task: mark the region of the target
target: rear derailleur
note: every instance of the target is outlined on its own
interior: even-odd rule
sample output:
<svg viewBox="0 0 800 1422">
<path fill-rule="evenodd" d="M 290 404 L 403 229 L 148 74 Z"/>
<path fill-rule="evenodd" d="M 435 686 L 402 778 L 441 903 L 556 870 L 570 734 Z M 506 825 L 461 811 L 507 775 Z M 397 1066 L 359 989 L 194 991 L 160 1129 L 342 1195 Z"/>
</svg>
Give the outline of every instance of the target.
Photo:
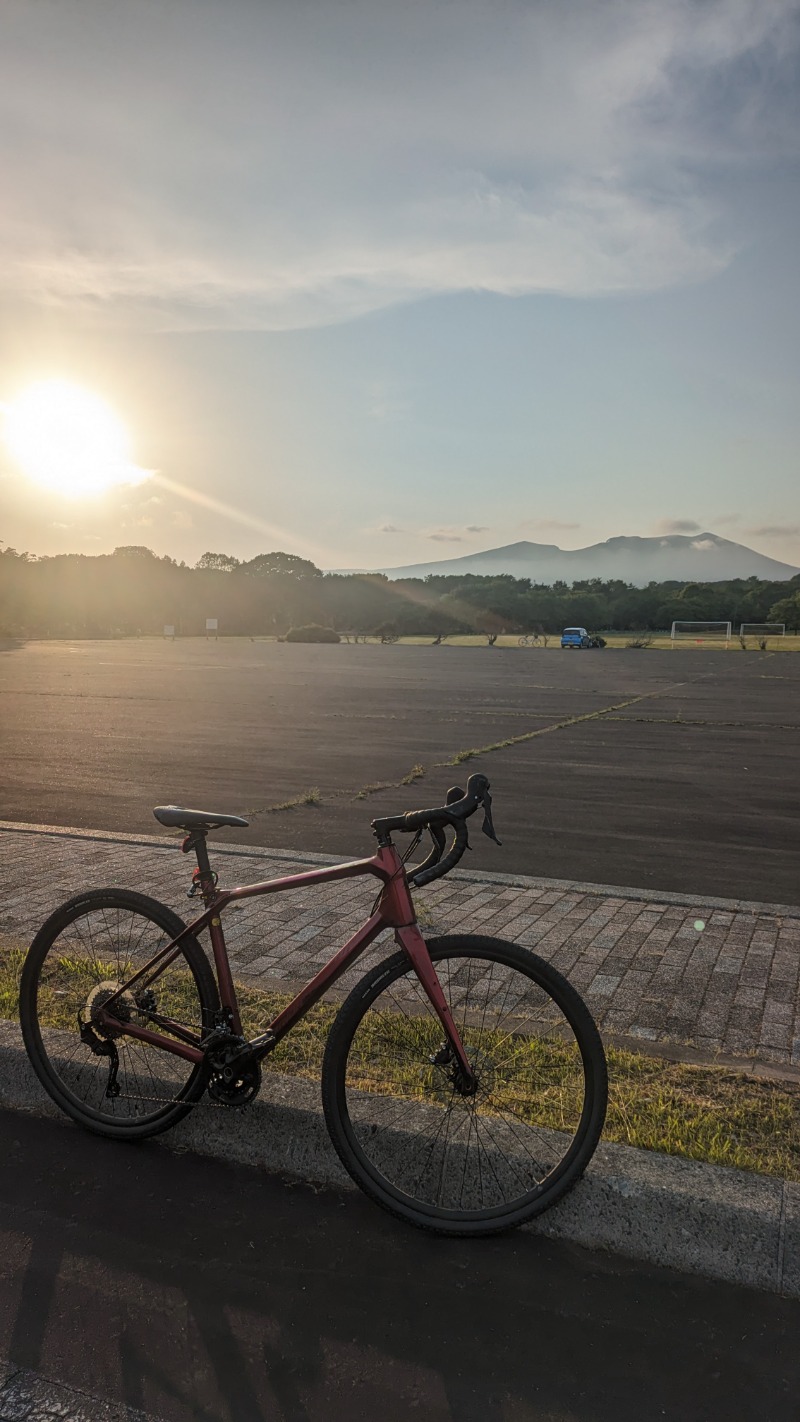
<svg viewBox="0 0 800 1422">
<path fill-rule="evenodd" d="M 115 1098 L 120 1095 L 120 1087 L 118 1082 L 119 1062 L 118 1052 L 114 1041 L 110 1038 L 100 1037 L 91 1024 L 84 1022 L 79 1015 L 79 1029 L 81 1042 L 90 1048 L 93 1054 L 99 1056 L 105 1056 L 110 1057 L 108 1079 L 105 1091 L 105 1097 Z"/>
</svg>

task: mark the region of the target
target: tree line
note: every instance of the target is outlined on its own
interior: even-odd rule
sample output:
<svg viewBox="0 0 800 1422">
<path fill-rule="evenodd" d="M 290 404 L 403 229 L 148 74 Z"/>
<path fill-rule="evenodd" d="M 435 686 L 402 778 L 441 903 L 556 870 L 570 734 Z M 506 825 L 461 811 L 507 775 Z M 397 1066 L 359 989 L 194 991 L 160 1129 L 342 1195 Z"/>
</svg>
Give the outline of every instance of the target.
<svg viewBox="0 0 800 1422">
<path fill-rule="evenodd" d="M 749 622 L 783 621 L 791 632 L 800 629 L 800 574 L 788 581 L 775 582 L 752 578 L 710 583 L 653 582 L 641 589 L 619 580 L 594 579 L 541 585 L 509 576 L 438 576 L 390 581 L 384 575 L 324 573 L 308 560 L 276 550 L 243 562 L 223 553 L 206 552 L 193 568 L 141 546 L 125 546 L 108 555 L 67 554 L 41 558 L 9 548 L 0 550 L 0 635 L 8 637 L 104 637 L 163 634 L 165 625 L 175 626 L 176 635 L 201 635 L 207 618 L 217 618 L 221 634 L 285 635 L 291 628 L 314 622 L 342 633 L 385 636 L 526 633 L 557 633 L 567 624 L 590 629 L 652 632 L 668 629 L 674 620 Z"/>
</svg>

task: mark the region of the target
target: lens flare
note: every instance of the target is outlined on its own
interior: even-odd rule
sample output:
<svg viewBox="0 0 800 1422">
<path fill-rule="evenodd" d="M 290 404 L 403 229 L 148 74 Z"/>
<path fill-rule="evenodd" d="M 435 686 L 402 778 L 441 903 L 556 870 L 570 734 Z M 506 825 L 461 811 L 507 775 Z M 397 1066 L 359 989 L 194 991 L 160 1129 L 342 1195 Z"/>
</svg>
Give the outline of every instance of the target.
<svg viewBox="0 0 800 1422">
<path fill-rule="evenodd" d="M 4 441 L 10 457 L 30 479 L 42 487 L 69 497 L 97 495 L 115 487 L 140 484 L 150 477 L 151 471 L 140 468 L 133 461 L 128 431 L 111 406 L 93 392 L 63 380 L 45 380 L 29 386 L 10 403 L 2 408 Z"/>
</svg>

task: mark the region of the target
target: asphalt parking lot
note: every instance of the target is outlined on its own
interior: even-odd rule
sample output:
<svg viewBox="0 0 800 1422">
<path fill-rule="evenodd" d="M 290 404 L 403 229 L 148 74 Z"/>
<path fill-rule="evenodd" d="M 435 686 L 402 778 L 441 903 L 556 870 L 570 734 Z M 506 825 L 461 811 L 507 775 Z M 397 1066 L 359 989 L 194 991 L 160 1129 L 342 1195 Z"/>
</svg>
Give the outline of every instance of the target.
<svg viewBox="0 0 800 1422">
<path fill-rule="evenodd" d="M 157 832 L 152 805 L 173 802 L 249 815 L 252 828 L 229 836 L 245 843 L 354 855 L 370 852 L 372 816 L 442 802 L 448 786 L 479 770 L 491 778 L 501 850 L 473 832 L 474 851 L 465 867 L 694 893 L 800 903 L 800 735 L 800 657 L 715 650 L 614 650 L 565 654 L 553 649 L 355 645 L 307 646 L 267 642 L 141 639 L 132 641 L 11 643 L 0 655 L 0 703 L 3 755 L 0 771 L 0 819 L 133 832 Z M 275 809 L 317 791 L 316 802 Z M 475 748 L 477 753 L 455 766 L 446 763 Z M 424 776 L 404 785 L 416 766 L 424 766 Z"/>
</svg>

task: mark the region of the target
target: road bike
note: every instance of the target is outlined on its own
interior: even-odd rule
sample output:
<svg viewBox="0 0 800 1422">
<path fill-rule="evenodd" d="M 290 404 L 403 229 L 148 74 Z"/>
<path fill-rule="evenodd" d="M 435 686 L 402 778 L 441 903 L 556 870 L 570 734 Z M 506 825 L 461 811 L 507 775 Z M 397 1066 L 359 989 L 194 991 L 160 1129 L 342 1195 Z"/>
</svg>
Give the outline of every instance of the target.
<svg viewBox="0 0 800 1422">
<path fill-rule="evenodd" d="M 321 1074 L 322 1108 L 332 1143 L 351 1177 L 374 1202 L 413 1225 L 448 1235 L 489 1235 L 523 1223 L 547 1209 L 576 1183 L 592 1155 L 604 1125 L 608 1078 L 601 1039 L 586 1005 L 563 976 L 529 949 L 491 937 L 463 935 L 423 938 L 410 892 L 448 874 L 468 846 L 467 820 L 481 805 L 484 831 L 496 841 L 487 778 L 472 774 L 464 791 L 454 786 L 442 807 L 373 820 L 377 850 L 372 857 L 224 890 L 209 864 L 207 837 L 212 830 L 248 824 L 242 817 L 164 806 L 153 811 L 160 824 L 186 832 L 182 848 L 198 858 L 188 895 L 202 897 L 205 910 L 188 925 L 168 907 L 142 894 L 109 887 L 79 894 L 54 912 L 37 933 L 24 963 L 20 996 L 21 1029 L 33 1067 L 52 1098 L 73 1120 L 107 1137 L 138 1139 L 169 1129 L 206 1094 L 217 1104 L 241 1108 L 254 1099 L 261 1084 L 261 1064 L 267 1059 L 284 1093 L 303 1092 Z M 368 919 L 296 995 L 274 994 L 270 1019 L 254 1037 L 244 1036 L 240 1005 L 249 987 L 233 981 L 222 925 L 225 910 L 243 900 L 360 877 L 377 879 L 378 895 Z M 320 1000 L 385 929 L 398 945 L 332 1007 Z M 433 845 L 423 863 L 409 865 L 425 830 Z M 403 857 L 391 837 L 402 832 L 414 836 Z M 198 939 L 208 931 L 215 972 Z"/>
</svg>

